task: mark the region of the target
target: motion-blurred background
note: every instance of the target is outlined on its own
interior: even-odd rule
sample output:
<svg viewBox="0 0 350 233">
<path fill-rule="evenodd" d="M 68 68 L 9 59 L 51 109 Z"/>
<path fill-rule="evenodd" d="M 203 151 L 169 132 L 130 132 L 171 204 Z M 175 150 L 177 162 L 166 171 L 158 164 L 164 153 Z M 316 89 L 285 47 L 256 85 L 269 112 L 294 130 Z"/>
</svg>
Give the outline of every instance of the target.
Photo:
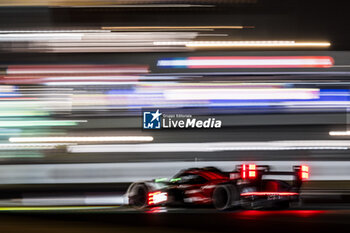
<svg viewBox="0 0 350 233">
<path fill-rule="evenodd" d="M 243 161 L 253 161 L 259 164 L 268 164 L 275 168 L 290 170 L 293 165 L 308 163 L 311 169 L 310 181 L 303 187 L 304 200 L 332 203 L 349 203 L 350 179 L 349 138 L 347 113 L 350 99 L 349 80 L 350 73 L 349 30 L 346 9 L 339 3 L 330 1 L 274 0 L 196 0 L 123 1 L 75 0 L 66 1 L 36 0 L 0 0 L 0 202 L 2 206 L 31 206 L 122 205 L 124 190 L 130 182 L 161 177 L 169 177 L 185 167 L 216 166 L 228 171 Z M 160 109 L 167 113 L 190 114 L 198 118 L 213 117 L 222 121 L 223 125 L 221 129 L 176 129 L 142 130 L 142 110 Z"/>
</svg>

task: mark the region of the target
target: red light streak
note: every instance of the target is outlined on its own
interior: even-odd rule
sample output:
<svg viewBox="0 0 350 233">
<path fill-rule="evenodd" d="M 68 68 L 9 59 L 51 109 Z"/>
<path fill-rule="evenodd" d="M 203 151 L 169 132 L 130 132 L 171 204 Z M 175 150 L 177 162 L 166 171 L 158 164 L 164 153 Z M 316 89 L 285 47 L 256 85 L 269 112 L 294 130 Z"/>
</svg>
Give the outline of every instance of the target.
<svg viewBox="0 0 350 233">
<path fill-rule="evenodd" d="M 271 195 L 282 196 L 290 196 L 299 195 L 298 193 L 292 192 L 248 192 L 244 193 L 241 193 L 241 196 L 267 196 Z"/>
<path fill-rule="evenodd" d="M 188 57 L 189 62 L 187 66 L 189 68 L 328 68 L 332 67 L 334 63 L 334 59 L 329 56 L 265 56 L 257 57 L 259 56 L 231 57 L 229 56 L 225 57 L 221 57 Z"/>
</svg>

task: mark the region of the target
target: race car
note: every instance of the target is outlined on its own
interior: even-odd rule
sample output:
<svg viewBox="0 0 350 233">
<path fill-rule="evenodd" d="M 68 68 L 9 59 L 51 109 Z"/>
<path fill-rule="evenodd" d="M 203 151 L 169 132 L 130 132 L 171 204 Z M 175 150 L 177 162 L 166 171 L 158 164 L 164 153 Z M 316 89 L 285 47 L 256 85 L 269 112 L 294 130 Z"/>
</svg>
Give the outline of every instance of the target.
<svg viewBox="0 0 350 233">
<path fill-rule="evenodd" d="M 252 209 L 273 208 L 288 208 L 291 202 L 297 202 L 299 199 L 300 189 L 303 182 L 309 179 L 309 167 L 306 165 L 294 166 L 292 171 L 288 172 L 284 171 L 271 171 L 269 166 L 265 165 L 247 164 L 243 164 L 236 167 L 235 171 L 229 172 L 224 172 L 215 167 L 191 168 L 181 171 L 170 180 L 163 178 L 150 181 L 141 182 L 137 182 L 130 185 L 126 194 L 129 205 L 140 209 L 158 206 L 212 206 L 219 210 L 225 210 L 240 207 Z M 288 176 L 293 176 L 293 181 L 289 183 L 281 180 L 268 178 L 274 176 Z"/>
</svg>

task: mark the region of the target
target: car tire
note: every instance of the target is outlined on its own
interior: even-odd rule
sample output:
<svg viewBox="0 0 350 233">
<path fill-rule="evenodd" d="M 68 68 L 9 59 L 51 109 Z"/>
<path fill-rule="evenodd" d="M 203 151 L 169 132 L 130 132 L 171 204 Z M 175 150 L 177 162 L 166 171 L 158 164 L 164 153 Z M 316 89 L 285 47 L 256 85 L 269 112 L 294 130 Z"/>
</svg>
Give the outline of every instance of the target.
<svg viewBox="0 0 350 233">
<path fill-rule="evenodd" d="M 235 185 L 229 184 L 221 184 L 223 185 L 219 185 L 214 189 L 213 194 L 213 204 L 216 209 L 221 210 L 226 210 L 234 207 L 239 201 L 239 193 Z"/>
<path fill-rule="evenodd" d="M 148 206 L 147 197 L 149 189 L 148 188 L 145 184 L 141 183 L 136 183 L 138 184 L 134 184 L 130 189 L 129 194 L 128 192 L 129 205 L 135 208 L 140 209 L 146 208 Z"/>
</svg>

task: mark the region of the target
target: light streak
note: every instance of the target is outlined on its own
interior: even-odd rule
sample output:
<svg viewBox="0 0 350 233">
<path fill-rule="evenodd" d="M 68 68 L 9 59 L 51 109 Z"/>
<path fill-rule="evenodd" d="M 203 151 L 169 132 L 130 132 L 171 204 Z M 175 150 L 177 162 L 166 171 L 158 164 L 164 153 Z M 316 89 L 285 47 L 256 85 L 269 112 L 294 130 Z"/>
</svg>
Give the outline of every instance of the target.
<svg viewBox="0 0 350 233">
<path fill-rule="evenodd" d="M 328 47 L 332 44 L 328 42 L 306 42 L 284 41 L 156 41 L 152 43 L 155 45 L 164 46 L 164 45 L 177 46 L 182 45 L 188 47 L 244 47 L 292 47 L 290 48 L 297 47 Z"/>
<path fill-rule="evenodd" d="M 103 136 L 99 137 L 13 137 L 9 138 L 10 143 L 11 142 L 148 142 L 153 141 L 153 137 L 151 136 Z"/>
<path fill-rule="evenodd" d="M 157 66 L 161 67 L 180 68 L 328 68 L 333 66 L 334 62 L 333 58 L 328 56 L 259 56 L 254 56 L 230 57 L 232 56 L 222 57 L 219 56 L 215 57 L 196 57 L 180 58 L 162 59 L 158 61 Z"/>
</svg>

